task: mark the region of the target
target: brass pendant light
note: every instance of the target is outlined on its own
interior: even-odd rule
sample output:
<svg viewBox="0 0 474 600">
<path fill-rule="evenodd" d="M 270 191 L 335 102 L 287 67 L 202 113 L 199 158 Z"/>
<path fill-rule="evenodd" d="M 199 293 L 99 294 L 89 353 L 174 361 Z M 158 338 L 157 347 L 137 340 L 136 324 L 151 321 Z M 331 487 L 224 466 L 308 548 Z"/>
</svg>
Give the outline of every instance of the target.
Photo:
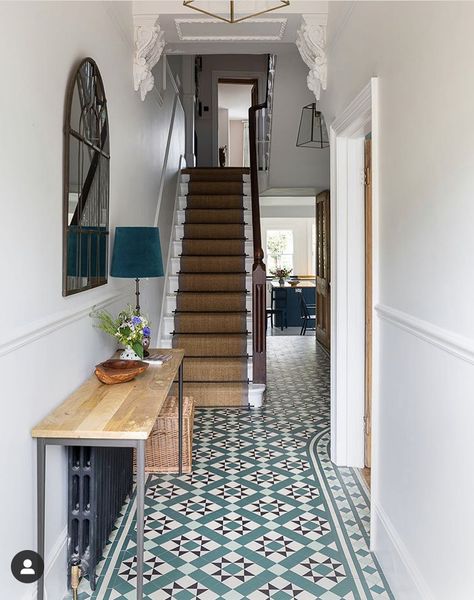
<svg viewBox="0 0 474 600">
<path fill-rule="evenodd" d="M 230 24 L 234 24 L 290 5 L 290 0 L 255 0 L 251 2 L 248 0 L 222 0 L 222 2 L 215 0 L 184 0 L 183 5 L 197 11 Z M 237 12 L 242 5 L 254 5 L 254 11 L 245 9 L 245 12 Z M 220 13 L 212 12 L 211 9 L 215 10 L 215 6 L 223 5 L 227 6 Z"/>
</svg>

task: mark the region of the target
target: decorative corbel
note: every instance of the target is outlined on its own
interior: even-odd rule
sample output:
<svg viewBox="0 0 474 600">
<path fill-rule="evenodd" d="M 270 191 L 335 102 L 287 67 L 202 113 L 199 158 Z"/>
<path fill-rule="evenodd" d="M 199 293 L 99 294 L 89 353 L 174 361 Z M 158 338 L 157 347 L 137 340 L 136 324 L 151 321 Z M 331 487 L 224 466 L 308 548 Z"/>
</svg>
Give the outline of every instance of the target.
<svg viewBox="0 0 474 600">
<path fill-rule="evenodd" d="M 135 91 L 139 91 L 142 101 L 145 99 L 147 93 L 153 89 L 154 85 L 154 77 L 152 73 L 153 68 L 159 60 L 163 52 L 165 44 L 164 38 L 164 34 L 160 27 L 156 16 L 148 17 L 141 17 L 135 19 L 135 48 L 133 68 L 134 86 Z"/>
<path fill-rule="evenodd" d="M 320 99 L 321 89 L 325 90 L 327 87 L 327 66 L 326 43 L 326 25 L 322 24 L 317 17 L 310 15 L 302 15 L 302 22 L 298 30 L 297 35 L 296 44 L 303 60 L 310 70 L 307 79 L 308 88 L 314 93 L 316 100 Z"/>
</svg>

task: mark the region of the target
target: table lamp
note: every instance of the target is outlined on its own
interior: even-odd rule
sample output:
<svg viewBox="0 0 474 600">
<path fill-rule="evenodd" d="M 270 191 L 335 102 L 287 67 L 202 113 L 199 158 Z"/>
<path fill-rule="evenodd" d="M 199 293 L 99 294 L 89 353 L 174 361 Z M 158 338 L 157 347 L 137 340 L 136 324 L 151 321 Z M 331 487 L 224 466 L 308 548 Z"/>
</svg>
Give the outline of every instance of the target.
<svg viewBox="0 0 474 600">
<path fill-rule="evenodd" d="M 155 227 L 116 227 L 111 269 L 111 276 L 121 278 L 133 278 L 136 282 L 136 309 L 138 316 L 140 313 L 139 292 L 139 278 L 149 278 L 160 277 L 164 275 L 160 242 L 159 229 Z"/>
</svg>

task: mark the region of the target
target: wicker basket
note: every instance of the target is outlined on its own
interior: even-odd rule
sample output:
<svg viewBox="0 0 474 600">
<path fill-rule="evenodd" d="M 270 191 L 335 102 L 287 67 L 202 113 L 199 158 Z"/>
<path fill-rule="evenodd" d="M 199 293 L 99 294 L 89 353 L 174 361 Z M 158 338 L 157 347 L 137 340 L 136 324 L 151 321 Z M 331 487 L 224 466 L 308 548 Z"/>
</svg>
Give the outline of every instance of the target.
<svg viewBox="0 0 474 600">
<path fill-rule="evenodd" d="M 165 402 L 158 418 L 145 446 L 145 471 L 151 473 L 178 473 L 178 402 L 176 396 L 169 396 Z M 183 473 L 192 473 L 192 454 L 194 411 L 194 401 L 192 397 L 184 397 L 183 402 L 183 450 L 182 469 Z M 134 468 L 136 471 L 136 455 L 134 451 Z"/>
</svg>

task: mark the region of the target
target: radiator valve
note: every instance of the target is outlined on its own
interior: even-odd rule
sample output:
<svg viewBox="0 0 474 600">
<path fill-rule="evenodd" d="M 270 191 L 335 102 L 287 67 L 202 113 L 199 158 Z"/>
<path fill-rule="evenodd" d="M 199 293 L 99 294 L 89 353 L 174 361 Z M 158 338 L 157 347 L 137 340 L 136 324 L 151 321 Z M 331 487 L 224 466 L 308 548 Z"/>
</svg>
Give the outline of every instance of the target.
<svg viewBox="0 0 474 600">
<path fill-rule="evenodd" d="M 80 581 L 82 576 L 82 572 L 79 563 L 71 565 L 71 579 L 70 577 L 73 600 L 77 600 L 78 596 L 78 589 Z"/>
</svg>

